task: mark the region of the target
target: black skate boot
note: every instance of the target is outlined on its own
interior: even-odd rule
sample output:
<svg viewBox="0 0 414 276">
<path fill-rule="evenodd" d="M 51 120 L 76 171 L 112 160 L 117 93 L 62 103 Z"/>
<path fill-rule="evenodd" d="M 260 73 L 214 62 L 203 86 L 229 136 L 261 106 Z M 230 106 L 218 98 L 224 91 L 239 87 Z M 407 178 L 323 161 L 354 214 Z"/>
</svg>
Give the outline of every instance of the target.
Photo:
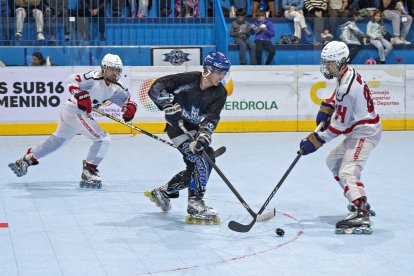
<svg viewBox="0 0 414 276">
<path fill-rule="evenodd" d="M 218 217 L 218 213 L 216 209 L 213 208 L 206 205 L 203 199 L 199 199 L 195 197 L 190 197 L 188 203 L 187 213 L 190 214 L 186 217 L 185 222 L 188 224 L 220 224 L 220 218 Z"/>
<path fill-rule="evenodd" d="M 31 154 L 29 149 L 29 153 L 25 154 L 22 158 L 17 160 L 13 163 L 9 163 L 8 165 L 12 171 L 16 174 L 16 176 L 20 177 L 27 174 L 28 167 L 33 165 L 37 165 L 39 163 L 36 158 L 34 158 L 32 152 Z"/>
<path fill-rule="evenodd" d="M 144 196 L 148 197 L 152 202 L 154 202 L 157 207 L 160 207 L 163 212 L 167 212 L 171 210 L 172 207 L 170 201 L 170 197 L 174 198 L 178 196 L 178 192 L 175 193 L 171 196 L 166 192 L 167 188 L 167 184 L 151 191 L 148 191 L 144 192 Z"/>
<path fill-rule="evenodd" d="M 96 167 L 88 163 L 84 160 L 83 161 L 83 169 L 81 177 L 82 179 L 80 183 L 79 184 L 80 188 L 85 188 L 100 189 L 102 186 L 101 178 L 98 174 L 99 171 L 96 168 Z"/>
<path fill-rule="evenodd" d="M 336 229 L 335 234 L 372 234 L 372 229 L 370 228 L 371 224 L 370 219 L 370 212 L 367 207 L 366 198 L 364 197 L 359 199 L 358 199 L 353 202 L 356 207 L 355 211 L 350 213 L 344 220 L 339 221 L 336 225 Z"/>
<path fill-rule="evenodd" d="M 370 216 L 376 216 L 376 212 L 373 210 L 371 208 L 369 203 L 366 203 L 366 207 L 368 211 Z M 357 209 L 357 205 L 356 207 L 353 203 L 349 203 L 347 207 L 350 212 L 355 212 Z"/>
</svg>

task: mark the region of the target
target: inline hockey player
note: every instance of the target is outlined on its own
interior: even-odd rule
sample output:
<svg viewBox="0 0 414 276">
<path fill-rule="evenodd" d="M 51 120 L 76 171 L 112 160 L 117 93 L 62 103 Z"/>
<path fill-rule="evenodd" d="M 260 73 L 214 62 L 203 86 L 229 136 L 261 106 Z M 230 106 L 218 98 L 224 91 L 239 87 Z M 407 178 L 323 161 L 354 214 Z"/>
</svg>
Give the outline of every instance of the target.
<svg viewBox="0 0 414 276">
<path fill-rule="evenodd" d="M 376 112 L 369 88 L 359 73 L 354 69 L 348 66 L 349 50 L 344 42 L 332 41 L 325 46 L 321 53 L 321 71 L 326 79 L 336 79 L 336 84 L 334 102 L 322 102 L 316 121 L 318 125 L 323 122 L 324 126 L 320 131 L 311 133 L 299 143 L 303 155 L 310 154 L 328 142 L 342 134 L 346 137 L 343 142 L 331 151 L 327 158 L 327 165 L 342 188 L 345 196 L 349 201 L 351 213 L 343 220 L 339 221 L 336 225 L 336 233 L 370 234 L 372 231 L 370 227 L 370 207 L 367 201 L 364 185 L 361 180 L 361 173 L 371 152 L 380 141 L 382 133 L 380 118 Z"/>
<path fill-rule="evenodd" d="M 28 149 L 26 154 L 20 159 L 8 165 L 18 177 L 20 177 L 27 174 L 28 167 L 39 163 L 38 160 L 57 150 L 77 134 L 82 134 L 93 141 L 86 158 L 83 162 L 83 168 L 81 178 L 80 187 L 84 187 L 101 188 L 101 179 L 98 173 L 97 167 L 103 159 L 110 143 L 110 135 L 101 128 L 91 115 L 92 107 L 92 103 L 97 106 L 108 100 L 122 107 L 122 116 L 125 121 L 129 121 L 133 119 L 137 108 L 136 104 L 129 99 L 130 95 L 128 91 L 119 81 L 121 74 L 123 65 L 119 55 L 106 54 L 102 60 L 101 65 L 101 70 L 93 71 L 83 74 L 74 74 L 69 77 L 66 82 L 67 90 L 71 95 L 62 107 L 56 131 L 38 145 Z"/>
<path fill-rule="evenodd" d="M 212 223 L 216 224 L 220 223 L 217 210 L 207 206 L 203 200 L 211 170 L 211 167 L 202 153 L 203 149 L 214 161 L 214 152 L 210 145 L 213 133 L 220 119 L 220 113 L 226 101 L 227 93 L 222 81 L 230 69 L 231 64 L 228 58 L 221 52 L 213 51 L 206 56 L 203 62 L 203 72 L 189 72 L 165 76 L 156 80 L 148 91 L 150 97 L 160 110 L 164 111 L 167 124 L 166 130 L 169 137 L 183 154 L 183 158 L 187 168 L 175 175 L 168 183 L 145 194 L 152 201 L 164 211 L 169 211 L 171 207 L 170 198 L 178 198 L 180 190 L 188 188 L 188 204 L 186 222 L 190 224 Z M 179 120 L 183 121 L 186 129 L 195 137 L 194 141 L 190 140 L 177 125 Z"/>
</svg>

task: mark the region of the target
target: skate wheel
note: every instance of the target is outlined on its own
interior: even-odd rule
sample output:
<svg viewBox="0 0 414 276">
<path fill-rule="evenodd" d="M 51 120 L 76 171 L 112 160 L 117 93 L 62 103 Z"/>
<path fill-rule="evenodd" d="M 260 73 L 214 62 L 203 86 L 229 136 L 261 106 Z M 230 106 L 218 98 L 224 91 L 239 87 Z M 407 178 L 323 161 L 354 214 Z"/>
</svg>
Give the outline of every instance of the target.
<svg viewBox="0 0 414 276">
<path fill-rule="evenodd" d="M 339 229 L 339 228 L 335 230 L 335 233 L 338 234 L 345 234 L 344 229 Z"/>
<path fill-rule="evenodd" d="M 145 191 L 144 194 L 145 197 L 151 198 L 152 195 L 150 191 Z"/>
<path fill-rule="evenodd" d="M 203 221 L 205 225 L 209 225 L 213 223 L 213 220 L 211 219 L 207 219 Z"/>
<path fill-rule="evenodd" d="M 187 216 L 185 220 L 185 223 L 188 224 L 193 224 L 193 218 L 191 216 Z"/>
<path fill-rule="evenodd" d="M 96 187 L 97 189 L 101 189 L 102 187 L 102 183 L 98 183 Z"/>
<path fill-rule="evenodd" d="M 199 218 L 195 218 L 194 224 L 200 225 L 203 224 L 203 220 Z"/>
<path fill-rule="evenodd" d="M 86 185 L 82 182 L 79 183 L 80 188 L 84 188 L 85 186 Z"/>
<path fill-rule="evenodd" d="M 368 234 L 368 235 L 372 234 L 373 231 L 371 230 L 373 229 L 367 228 L 362 230 L 363 232 L 363 234 Z"/>
<path fill-rule="evenodd" d="M 220 224 L 221 221 L 219 217 L 215 217 L 213 220 L 213 224 L 217 225 Z"/>
<path fill-rule="evenodd" d="M 359 234 L 357 235 L 362 234 L 363 234 L 363 230 L 361 229 L 354 229 L 353 232 L 353 234 Z"/>
<path fill-rule="evenodd" d="M 353 229 L 347 228 L 348 229 L 344 229 L 344 233 L 347 234 L 352 234 L 353 233 Z"/>
<path fill-rule="evenodd" d="M 91 184 L 90 186 L 90 183 L 86 183 L 85 186 L 86 188 L 90 188 Z"/>
<path fill-rule="evenodd" d="M 376 212 L 374 210 L 370 210 L 370 215 L 372 216 L 376 216 Z"/>
</svg>

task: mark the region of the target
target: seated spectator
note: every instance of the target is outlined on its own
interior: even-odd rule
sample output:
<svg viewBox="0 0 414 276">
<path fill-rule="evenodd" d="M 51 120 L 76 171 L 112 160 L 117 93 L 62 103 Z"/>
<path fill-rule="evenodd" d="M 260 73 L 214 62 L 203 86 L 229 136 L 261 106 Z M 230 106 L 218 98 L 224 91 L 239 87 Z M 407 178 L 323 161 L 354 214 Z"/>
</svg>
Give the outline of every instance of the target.
<svg viewBox="0 0 414 276">
<path fill-rule="evenodd" d="M 275 55 L 275 48 L 270 39 L 275 36 L 274 26 L 272 22 L 266 19 L 265 15 L 265 11 L 259 10 L 257 13 L 257 19 L 252 26 L 251 30 L 255 35 L 256 57 L 256 61 L 258 65 L 262 65 L 262 57 L 263 49 L 267 50 L 268 55 L 265 64 L 269 66 L 272 62 Z"/>
<path fill-rule="evenodd" d="M 410 30 L 412 22 L 412 17 L 407 13 L 401 0 L 382 0 L 381 3 L 384 18 L 392 22 L 393 35 L 395 44 L 411 44 L 411 42 L 407 41 L 406 38 Z M 402 23 L 402 29 L 400 28 Z"/>
<path fill-rule="evenodd" d="M 324 17 L 326 15 L 328 3 L 327 0 L 304 0 L 304 4 L 306 11 L 306 16 L 313 17 L 314 22 L 314 26 L 313 30 L 316 40 L 315 44 L 323 44 L 329 42 L 334 38 L 327 28 L 325 28 Z"/>
<path fill-rule="evenodd" d="M 23 26 L 24 21 L 28 13 L 30 12 L 35 20 L 36 24 L 37 38 L 38 41 L 44 41 L 45 39 L 43 32 L 44 23 L 43 12 L 49 11 L 49 7 L 46 1 L 40 0 L 16 0 L 15 3 L 16 11 L 15 9 L 16 25 L 16 32 L 15 36 L 16 40 L 21 40 L 22 36 Z"/>
<path fill-rule="evenodd" d="M 362 47 L 368 42 L 367 35 L 358 27 L 356 23 L 358 16 L 358 12 L 355 10 L 349 12 L 349 17 L 352 19 L 339 26 L 340 34 L 339 39 L 345 43 L 346 43 L 350 51 L 349 56 L 349 63 L 352 63 L 352 61 Z"/>
<path fill-rule="evenodd" d="M 229 13 L 229 17 L 231 18 L 235 18 L 237 10 L 242 9 L 247 10 L 247 0 L 230 0 L 230 5 L 231 5 Z"/>
<path fill-rule="evenodd" d="M 159 1 L 160 8 L 160 12 L 159 16 L 162 17 L 168 17 L 170 16 L 172 12 L 171 7 L 171 0 L 156 0 L 154 1 Z"/>
<path fill-rule="evenodd" d="M 200 13 L 198 7 L 199 5 L 198 0 L 175 0 L 175 17 L 199 17 Z"/>
<path fill-rule="evenodd" d="M 308 29 L 306 23 L 303 13 L 303 10 L 304 0 L 282 0 L 282 4 L 284 11 L 285 9 L 284 15 L 286 19 L 295 21 L 294 22 L 294 35 L 297 39 L 296 41 L 300 42 L 302 31 L 304 31 L 305 32 L 307 36 L 311 36 L 312 34 Z"/>
<path fill-rule="evenodd" d="M 136 17 L 143 18 L 148 17 L 149 1 L 150 0 L 139 0 L 139 8 Z M 133 10 L 131 3 L 135 1 L 136 0 L 130 0 L 131 10 Z"/>
<path fill-rule="evenodd" d="M 65 0 L 49 0 L 50 5 L 50 9 L 46 12 L 45 11 L 45 16 L 47 20 L 46 27 L 50 36 L 49 38 L 49 42 L 54 42 L 56 38 L 55 33 L 56 28 L 58 28 L 59 24 L 59 17 L 62 17 L 64 21 L 63 20 L 64 36 L 64 40 L 66 41 L 70 40 L 69 14 L 68 10 L 67 1 Z"/>
<path fill-rule="evenodd" d="M 381 64 L 385 64 L 385 60 L 386 56 L 390 53 L 393 48 L 392 44 L 383 37 L 387 32 L 383 23 L 381 11 L 379 10 L 375 10 L 372 17 L 371 21 L 368 22 L 367 27 L 367 34 L 370 38 L 370 43 L 378 49 L 380 62 Z"/>
<path fill-rule="evenodd" d="M 348 17 L 349 10 L 348 9 L 348 0 L 328 0 L 328 8 L 329 26 L 329 30 L 331 34 L 335 37 L 336 28 L 337 22 L 337 18 L 340 17 Z"/>
<path fill-rule="evenodd" d="M 101 42 L 106 40 L 105 35 L 105 12 L 104 8 L 105 4 L 105 0 L 97 0 L 93 1 L 89 0 L 80 0 L 79 6 L 77 11 L 75 12 L 74 16 L 85 17 L 91 17 L 95 19 L 97 19 L 99 28 L 100 38 Z"/>
<path fill-rule="evenodd" d="M 255 43 L 249 39 L 250 33 L 250 26 L 246 19 L 246 12 L 243 8 L 236 11 L 236 20 L 233 21 L 230 28 L 230 36 L 234 38 L 234 43 L 239 46 L 239 52 L 240 64 L 243 65 L 247 64 L 246 55 L 247 50 L 249 49 L 250 57 L 250 65 L 256 65 L 256 56 Z"/>
<path fill-rule="evenodd" d="M 275 15 L 275 4 L 274 0 L 262 0 L 267 5 L 270 16 L 270 17 L 274 17 Z M 258 14 L 257 14 L 260 9 L 260 4 L 261 0 L 257 0 L 253 0 L 252 13 L 252 17 L 257 18 L 258 16 Z"/>
<path fill-rule="evenodd" d="M 30 65 L 28 66 L 46 66 L 46 60 L 44 58 L 42 53 L 38 52 L 34 52 L 32 55 L 32 61 Z"/>
</svg>

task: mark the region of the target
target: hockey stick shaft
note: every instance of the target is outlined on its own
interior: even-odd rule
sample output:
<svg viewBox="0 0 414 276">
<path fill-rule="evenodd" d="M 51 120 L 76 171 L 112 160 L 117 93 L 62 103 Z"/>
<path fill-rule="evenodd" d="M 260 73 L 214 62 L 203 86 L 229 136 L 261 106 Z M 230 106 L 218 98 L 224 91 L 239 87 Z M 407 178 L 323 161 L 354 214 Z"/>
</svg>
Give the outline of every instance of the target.
<svg viewBox="0 0 414 276">
<path fill-rule="evenodd" d="M 257 215 L 256 214 L 241 196 L 231 183 L 210 157 L 203 149 L 202 152 L 203 156 L 207 159 L 207 161 L 214 169 L 217 173 L 222 179 L 237 198 L 242 204 L 245 208 L 250 214 L 254 219 Z M 182 120 L 179 121 L 179 126 L 182 131 L 186 134 L 191 141 L 194 141 L 194 137 L 188 131 L 185 127 Z"/>
<path fill-rule="evenodd" d="M 265 209 L 279 189 L 284 182 L 287 177 L 295 166 L 301 157 L 303 153 L 302 154 L 302 150 L 299 150 L 296 157 L 282 177 L 265 202 L 262 206 L 257 215 L 260 215 Z M 254 218 L 250 224 L 246 225 L 241 224 L 235 221 L 230 221 L 229 224 L 229 228 L 234 231 L 241 232 L 248 232 L 253 226 L 257 220 L 257 218 Z M 316 127 L 315 132 L 319 131 L 322 128 L 323 124 L 322 122 Z"/>
<path fill-rule="evenodd" d="M 120 123 L 130 128 L 148 136 L 159 141 L 172 147 L 177 148 L 174 144 L 167 141 L 153 134 L 142 129 L 124 121 L 105 112 L 101 110 L 96 108 L 92 108 L 93 111 L 98 113 L 112 120 Z"/>
</svg>

